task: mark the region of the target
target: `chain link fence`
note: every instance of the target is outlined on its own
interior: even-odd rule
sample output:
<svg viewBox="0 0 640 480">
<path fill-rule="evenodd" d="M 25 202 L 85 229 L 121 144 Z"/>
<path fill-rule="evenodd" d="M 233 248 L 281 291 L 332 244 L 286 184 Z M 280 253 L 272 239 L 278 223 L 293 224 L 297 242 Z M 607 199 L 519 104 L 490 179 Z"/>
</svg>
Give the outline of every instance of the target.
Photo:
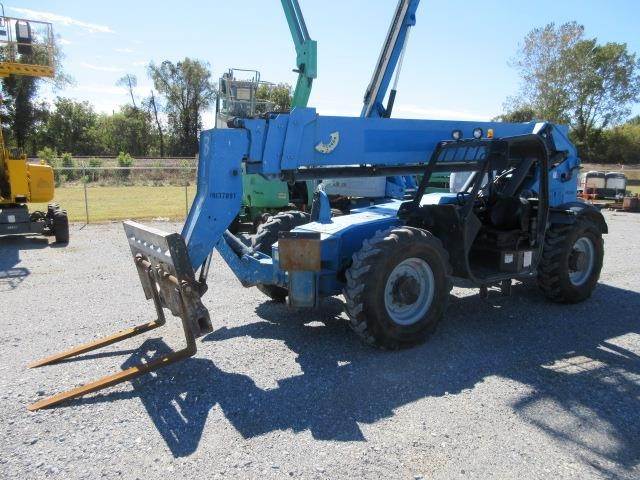
<svg viewBox="0 0 640 480">
<path fill-rule="evenodd" d="M 56 185 L 54 201 L 67 211 L 71 222 L 93 223 L 129 219 L 151 219 L 155 218 L 170 219 L 184 219 L 195 196 L 196 174 L 195 160 L 191 158 L 190 165 L 162 166 L 90 166 L 89 162 L 85 165 L 70 167 L 54 166 L 54 176 Z M 46 209 L 46 205 L 35 204 L 34 209 Z"/>
</svg>

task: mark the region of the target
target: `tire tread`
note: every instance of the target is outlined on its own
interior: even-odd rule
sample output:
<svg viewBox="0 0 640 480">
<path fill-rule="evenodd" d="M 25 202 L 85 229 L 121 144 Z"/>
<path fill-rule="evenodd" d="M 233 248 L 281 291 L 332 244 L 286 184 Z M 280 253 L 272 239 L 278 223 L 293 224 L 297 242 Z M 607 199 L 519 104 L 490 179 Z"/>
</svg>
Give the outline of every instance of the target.
<svg viewBox="0 0 640 480">
<path fill-rule="evenodd" d="M 305 212 L 294 210 L 286 211 L 270 216 L 266 222 L 260 224 L 256 233 L 252 238 L 251 243 L 253 249 L 270 256 L 272 253 L 271 248 L 278 240 L 279 233 L 289 231 L 298 226 L 305 224 L 309 222 L 309 214 Z M 275 301 L 280 302 L 284 302 L 288 293 L 287 289 L 276 285 L 258 284 L 256 288 Z"/>
<path fill-rule="evenodd" d="M 405 343 L 375 334 L 368 323 L 367 317 L 364 311 L 364 297 L 367 293 L 365 289 L 365 282 L 368 274 L 381 259 L 400 244 L 405 242 L 410 243 L 421 241 L 427 242 L 439 252 L 445 266 L 447 281 L 447 295 L 452 287 L 451 276 L 452 270 L 449 260 L 449 255 L 439 239 L 426 231 L 410 227 L 394 227 L 386 230 L 376 232 L 373 237 L 364 241 L 361 249 L 352 256 L 352 264 L 346 273 L 347 282 L 343 292 L 346 302 L 346 309 L 351 328 L 358 334 L 365 343 L 382 349 L 395 350 L 413 343 Z M 424 341 L 435 329 L 437 324 L 435 321 L 421 336 L 420 341 Z"/>
</svg>

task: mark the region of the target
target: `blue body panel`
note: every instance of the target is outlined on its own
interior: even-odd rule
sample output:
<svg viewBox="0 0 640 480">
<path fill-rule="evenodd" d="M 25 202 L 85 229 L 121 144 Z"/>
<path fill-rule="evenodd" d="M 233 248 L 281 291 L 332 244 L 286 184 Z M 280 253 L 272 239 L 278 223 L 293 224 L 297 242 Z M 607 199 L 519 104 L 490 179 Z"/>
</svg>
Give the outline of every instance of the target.
<svg viewBox="0 0 640 480">
<path fill-rule="evenodd" d="M 353 254 L 361 248 L 364 240 L 373 236 L 376 232 L 400 225 L 397 212 L 402 202 L 398 200 L 390 200 L 390 202 L 354 210 L 348 215 L 333 217 L 327 222 L 312 222 L 293 229 L 297 232 L 320 232 L 321 243 L 322 270 L 319 275 L 318 290 L 320 296 L 327 296 L 339 294 L 343 287 L 343 283 L 336 277 L 337 273 L 343 270 L 350 262 Z M 277 244 L 273 249 L 277 253 Z"/>
<path fill-rule="evenodd" d="M 320 296 L 328 296 L 340 293 L 344 285 L 335 275 L 344 269 L 350 262 L 354 253 L 361 249 L 364 240 L 372 237 L 376 232 L 401 225 L 397 217 L 398 210 L 403 202 L 398 200 L 391 200 L 387 202 L 354 210 L 347 216 L 339 216 L 331 218 L 329 222 L 312 222 L 294 229 L 295 232 L 319 232 L 321 236 L 321 244 L 322 270 L 318 287 Z M 455 203 L 457 195 L 448 193 L 432 193 L 424 195 L 421 204 L 430 205 Z M 275 245 L 274 250 L 278 251 Z"/>
<path fill-rule="evenodd" d="M 194 270 L 200 267 L 240 210 L 242 197 L 242 183 L 241 170 L 242 160 L 246 153 L 248 145 L 247 131 L 239 129 L 214 129 L 201 132 L 197 181 L 197 192 L 181 234 L 187 245 L 190 259 Z"/>
<path fill-rule="evenodd" d="M 575 147 L 569 139 L 569 127 L 562 125 L 554 125 L 552 134 L 554 145 L 558 151 L 568 151 L 568 158 L 559 165 L 551 170 L 549 176 L 549 202 L 550 206 L 556 206 L 576 200 L 578 184 L 578 175 L 581 163 L 577 155 L 577 151 Z"/>
</svg>

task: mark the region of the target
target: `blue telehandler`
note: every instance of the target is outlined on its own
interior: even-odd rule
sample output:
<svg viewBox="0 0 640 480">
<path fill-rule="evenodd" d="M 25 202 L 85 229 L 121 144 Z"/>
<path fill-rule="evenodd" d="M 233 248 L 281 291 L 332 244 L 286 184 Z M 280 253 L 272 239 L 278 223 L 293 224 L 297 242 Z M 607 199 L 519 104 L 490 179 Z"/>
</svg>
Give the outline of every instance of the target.
<svg viewBox="0 0 640 480">
<path fill-rule="evenodd" d="M 127 220 L 123 226 L 145 294 L 154 303 L 158 319 L 42 360 L 31 366 L 46 365 L 157 328 L 165 323 L 165 308 L 181 319 L 187 347 L 151 362 L 133 367 L 30 405 L 29 410 L 44 408 L 113 385 L 190 356 L 196 353 L 196 338 L 213 331 L 209 314 L 201 299 L 208 287 L 207 277 L 213 254 L 216 250 L 245 287 L 258 286 L 275 299 L 286 299 L 291 307 L 316 307 L 322 297 L 344 295 L 350 326 L 368 344 L 393 350 L 423 342 L 443 317 L 452 285 L 479 288 L 482 295 L 489 286 L 498 286 L 508 295 L 513 280 L 536 280 L 543 294 L 554 302 L 573 303 L 589 298 L 598 281 L 603 259 L 603 236 L 608 230 L 601 212 L 576 198 L 579 159 L 565 127 L 544 122 L 516 123 L 416 120 L 388 118 L 396 94 L 387 91 L 414 19 L 419 0 L 400 0 L 364 101 L 362 117 L 319 116 L 313 108 L 295 108 L 287 113 L 266 114 L 263 118 L 239 119 L 232 127 L 201 132 L 197 194 L 181 233 L 168 233 Z M 293 211 L 273 224 L 257 245 L 248 246 L 228 230 L 242 204 L 242 170 L 269 179 L 299 181 L 333 178 L 421 176 L 421 182 L 410 199 L 388 201 L 350 210 L 349 214 L 333 217 L 326 193 L 316 191 L 310 219 L 302 219 Z M 471 172 L 458 192 L 425 193 L 431 177 L 440 172 Z"/>
</svg>

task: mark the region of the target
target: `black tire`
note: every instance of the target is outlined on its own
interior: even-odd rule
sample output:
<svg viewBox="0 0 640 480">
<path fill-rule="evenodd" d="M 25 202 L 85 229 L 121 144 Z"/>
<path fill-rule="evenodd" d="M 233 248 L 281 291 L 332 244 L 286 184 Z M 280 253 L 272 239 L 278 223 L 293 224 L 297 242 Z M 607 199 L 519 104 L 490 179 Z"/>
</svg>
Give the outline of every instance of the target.
<svg viewBox="0 0 640 480">
<path fill-rule="evenodd" d="M 54 229 L 53 225 L 54 213 L 60 209 L 59 204 L 55 203 L 49 203 L 47 207 L 46 218 L 46 227 L 43 234 L 47 236 L 54 236 Z"/>
<path fill-rule="evenodd" d="M 55 237 L 57 243 L 65 244 L 69 242 L 69 228 L 67 212 L 64 210 L 56 210 L 53 214 L 53 233 Z"/>
<path fill-rule="evenodd" d="M 238 214 L 231 223 L 228 228 L 228 229 L 231 233 L 235 235 L 239 232 L 240 221 L 240 217 Z"/>
<path fill-rule="evenodd" d="M 401 227 L 378 232 L 374 237 L 364 242 L 361 250 L 353 255 L 353 263 L 346 273 L 347 285 L 343 292 L 346 300 L 346 307 L 352 329 L 368 344 L 387 349 L 396 349 L 424 342 L 434 330 L 444 314 L 452 286 L 449 257 L 440 240 L 427 231 L 409 227 Z M 385 299 L 385 288 L 394 269 L 403 262 L 420 259 L 427 263 L 431 271 L 433 292 L 430 303 L 425 312 L 415 314 L 420 319 L 406 326 L 398 323 L 390 316 Z M 413 305 L 421 305 L 416 301 Z"/>
<path fill-rule="evenodd" d="M 253 221 L 253 225 L 254 233 L 257 233 L 261 225 L 267 222 L 273 215 L 274 214 L 267 212 L 265 212 L 255 217 Z"/>
<path fill-rule="evenodd" d="M 46 219 L 46 213 L 45 213 L 41 211 L 34 211 L 30 213 L 30 221 L 33 222 L 40 222 L 40 221 L 44 222 Z"/>
<path fill-rule="evenodd" d="M 34 225 L 33 224 L 37 224 L 42 227 L 42 235 L 47 236 L 51 236 L 50 229 L 46 227 L 48 227 L 47 217 L 46 213 L 42 211 L 37 210 L 30 213 L 29 218 L 31 224 L 33 229 Z"/>
<path fill-rule="evenodd" d="M 255 235 L 252 238 L 252 247 L 256 250 L 267 255 L 271 256 L 272 252 L 272 247 L 278 240 L 278 236 L 280 232 L 287 232 L 298 226 L 308 223 L 310 218 L 308 213 L 293 210 L 295 211 L 285 211 L 269 217 L 264 223 L 260 224 Z M 280 302 L 284 302 L 288 294 L 288 289 L 274 285 L 270 285 L 258 284 L 257 287 L 260 291 L 275 301 Z"/>
<path fill-rule="evenodd" d="M 61 210 L 60 209 L 60 205 L 57 203 L 49 203 L 47 209 L 47 215 L 52 218 L 55 211 Z"/>
<path fill-rule="evenodd" d="M 604 250 L 604 243 L 601 231 L 595 223 L 585 217 L 579 217 L 574 225 L 551 225 L 546 234 L 542 257 L 538 269 L 538 285 L 547 298 L 557 303 L 578 303 L 590 297 L 598 282 L 603 262 Z M 578 241 L 583 238 L 588 240 L 593 247 L 593 259 L 591 271 L 585 269 L 584 280 L 580 282 L 572 282 L 571 275 L 583 267 L 577 264 L 575 247 Z"/>
</svg>

